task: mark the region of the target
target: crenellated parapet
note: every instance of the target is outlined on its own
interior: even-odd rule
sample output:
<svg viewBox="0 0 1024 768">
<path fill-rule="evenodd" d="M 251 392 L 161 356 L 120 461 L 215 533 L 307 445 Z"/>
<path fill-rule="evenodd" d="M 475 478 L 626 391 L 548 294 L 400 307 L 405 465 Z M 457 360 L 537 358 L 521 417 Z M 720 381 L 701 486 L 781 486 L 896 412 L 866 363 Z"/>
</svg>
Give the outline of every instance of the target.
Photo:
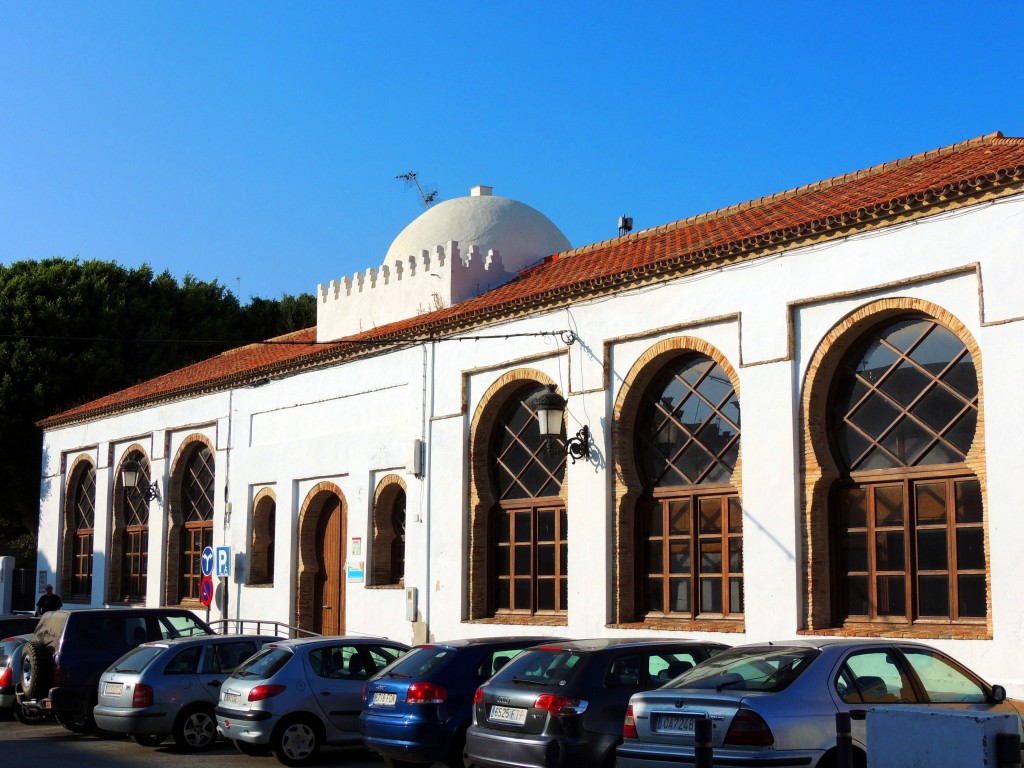
<svg viewBox="0 0 1024 768">
<path fill-rule="evenodd" d="M 459 242 L 452 240 L 416 254 L 404 255 L 380 266 L 318 286 L 317 341 L 329 341 L 392 322 L 456 304 L 508 281 L 515 273 L 506 270 L 497 249 L 484 250 L 476 244 L 460 247 Z"/>
</svg>

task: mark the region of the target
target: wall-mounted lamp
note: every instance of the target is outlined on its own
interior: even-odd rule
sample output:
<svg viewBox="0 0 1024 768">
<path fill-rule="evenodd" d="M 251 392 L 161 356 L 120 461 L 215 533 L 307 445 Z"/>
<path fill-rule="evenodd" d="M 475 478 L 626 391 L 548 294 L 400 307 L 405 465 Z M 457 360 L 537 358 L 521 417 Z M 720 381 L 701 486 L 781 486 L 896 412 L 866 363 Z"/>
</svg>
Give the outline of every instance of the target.
<svg viewBox="0 0 1024 768">
<path fill-rule="evenodd" d="M 142 465 L 136 460 L 126 460 L 122 466 L 121 473 L 123 486 L 128 494 L 142 497 L 149 501 L 160 498 L 158 483 L 154 481 L 147 486 L 144 482 L 140 487 L 140 481 L 145 475 Z"/>
<path fill-rule="evenodd" d="M 564 413 L 566 408 L 566 400 L 557 393 L 554 385 L 546 385 L 546 390 L 535 395 L 527 400 L 527 405 L 537 413 L 540 435 L 545 440 L 549 453 L 559 452 L 558 440 L 561 434 Z M 583 425 L 574 437 L 568 438 L 565 448 L 573 463 L 582 458 L 590 459 L 590 433 L 588 425 Z"/>
</svg>

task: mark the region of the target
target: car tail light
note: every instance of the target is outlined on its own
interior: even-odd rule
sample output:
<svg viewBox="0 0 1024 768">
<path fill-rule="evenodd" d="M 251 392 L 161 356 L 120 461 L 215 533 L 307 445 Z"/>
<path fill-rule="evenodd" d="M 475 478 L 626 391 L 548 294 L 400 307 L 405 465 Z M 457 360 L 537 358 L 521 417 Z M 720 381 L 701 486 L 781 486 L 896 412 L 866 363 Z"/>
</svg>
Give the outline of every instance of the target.
<svg viewBox="0 0 1024 768">
<path fill-rule="evenodd" d="M 579 699 L 570 698 L 562 695 L 548 694 L 541 694 L 536 700 L 534 704 L 534 708 L 544 710 L 556 716 L 578 714 L 582 713 L 587 708 L 587 702 Z"/>
<path fill-rule="evenodd" d="M 365 704 L 367 697 L 367 687 L 368 683 L 364 683 L 363 687 L 362 685 L 361 698 L 362 702 Z"/>
<path fill-rule="evenodd" d="M 623 728 L 623 738 L 637 739 L 638 735 L 634 717 L 633 709 L 632 705 L 629 705 L 625 717 Z"/>
<path fill-rule="evenodd" d="M 12 669 L 9 667 L 4 669 L 2 673 L 0 673 L 0 687 L 6 687 L 12 685 Z"/>
<path fill-rule="evenodd" d="M 429 682 L 415 682 L 410 685 L 407 694 L 406 704 L 443 704 L 446 700 L 446 688 Z"/>
<path fill-rule="evenodd" d="M 56 687 L 62 686 L 64 683 L 64 675 L 65 677 L 64 669 L 61 665 L 57 664 L 54 668 L 53 679 L 53 686 Z"/>
<path fill-rule="evenodd" d="M 132 708 L 140 708 L 152 706 L 154 698 L 153 697 L 154 692 L 152 687 L 148 685 L 139 683 L 135 686 L 133 694 L 132 703 Z"/>
<path fill-rule="evenodd" d="M 771 746 L 774 741 L 773 735 L 764 719 L 754 711 L 747 709 L 740 709 L 734 717 L 725 738 L 724 744 L 734 746 Z"/>
<path fill-rule="evenodd" d="M 258 685 L 251 689 L 248 695 L 248 701 L 252 702 L 265 700 L 284 692 L 287 686 L 279 685 Z"/>
<path fill-rule="evenodd" d="M 482 703 L 484 699 L 484 696 L 482 687 L 478 687 L 475 692 L 473 702 L 475 703 L 473 704 Z"/>
</svg>

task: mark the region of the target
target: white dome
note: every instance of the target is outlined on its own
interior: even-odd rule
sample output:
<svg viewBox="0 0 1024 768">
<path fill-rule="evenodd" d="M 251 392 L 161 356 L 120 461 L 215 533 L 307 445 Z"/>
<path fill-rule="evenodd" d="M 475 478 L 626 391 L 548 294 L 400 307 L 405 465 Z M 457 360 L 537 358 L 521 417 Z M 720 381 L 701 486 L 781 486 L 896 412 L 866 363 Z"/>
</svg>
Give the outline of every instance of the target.
<svg viewBox="0 0 1024 768">
<path fill-rule="evenodd" d="M 485 256 L 490 249 L 497 250 L 506 271 L 515 273 L 546 256 L 571 249 L 571 244 L 561 231 L 543 214 L 528 205 L 505 197 L 491 196 L 487 187 L 476 187 L 471 196 L 451 199 L 434 205 L 407 226 L 392 243 L 383 262 L 388 265 L 408 256 L 418 256 L 425 250 L 433 252 L 436 246 L 456 240 L 463 254 L 475 244 Z"/>
</svg>

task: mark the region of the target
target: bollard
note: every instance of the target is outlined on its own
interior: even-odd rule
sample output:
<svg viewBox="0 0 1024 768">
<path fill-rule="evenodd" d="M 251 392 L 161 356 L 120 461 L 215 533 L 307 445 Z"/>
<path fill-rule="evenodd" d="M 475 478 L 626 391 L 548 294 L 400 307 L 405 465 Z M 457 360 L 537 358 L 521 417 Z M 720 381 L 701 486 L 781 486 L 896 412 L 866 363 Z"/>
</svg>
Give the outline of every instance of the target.
<svg viewBox="0 0 1024 768">
<path fill-rule="evenodd" d="M 1021 764 L 1021 739 L 1019 733 L 1001 733 L 996 735 L 996 747 L 997 765 L 1001 768 L 1020 768 Z"/>
<path fill-rule="evenodd" d="M 837 747 L 836 764 L 836 768 L 853 768 L 853 744 L 851 728 L 851 715 L 847 712 L 838 712 L 836 715 L 836 743 Z"/>
<path fill-rule="evenodd" d="M 710 719 L 706 717 L 697 717 L 695 723 L 695 752 L 694 756 L 695 760 L 695 768 L 713 768 L 713 757 L 712 724 Z"/>
</svg>

